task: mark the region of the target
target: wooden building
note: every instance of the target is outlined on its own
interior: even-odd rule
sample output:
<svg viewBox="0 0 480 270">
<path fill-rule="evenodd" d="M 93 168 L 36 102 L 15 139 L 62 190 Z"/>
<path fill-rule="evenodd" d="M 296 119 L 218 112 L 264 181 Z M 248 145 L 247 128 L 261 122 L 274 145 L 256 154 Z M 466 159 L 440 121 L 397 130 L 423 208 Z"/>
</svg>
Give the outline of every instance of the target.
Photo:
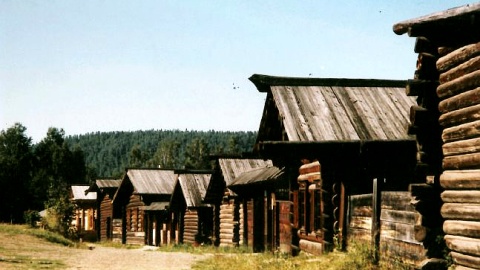
<svg viewBox="0 0 480 270">
<path fill-rule="evenodd" d="M 173 227 L 176 233 L 178 243 L 196 244 L 211 244 L 213 233 L 213 206 L 203 203 L 209 183 L 211 179 L 211 171 L 200 171 L 182 170 L 176 171 L 177 179 L 170 203 L 170 209 L 173 214 Z"/>
<path fill-rule="evenodd" d="M 480 112 L 480 2 L 400 22 L 393 26 L 394 32 L 399 35 L 407 33 L 416 39 L 414 50 L 419 55 L 413 79 L 408 82 L 407 95 L 417 97 L 417 104 L 411 108 L 411 132 L 417 134 L 419 163 L 425 165 L 427 172 L 426 180 L 419 192 L 433 196 L 441 197 L 441 204 L 434 204 L 437 208 L 427 207 L 432 204 L 430 197 L 418 196 L 419 207 L 423 214 L 422 227 L 426 228 L 424 236 L 421 240 L 432 251 L 440 244 L 428 240 L 445 233 L 444 238 L 456 269 L 480 269 Z M 432 264 L 439 261 L 435 257 L 443 257 L 442 254 L 432 252 Z M 442 269 L 439 262 L 436 269 Z M 443 228 L 443 232 L 435 228 Z"/>
<path fill-rule="evenodd" d="M 245 211 L 251 211 L 251 208 L 245 210 L 241 199 L 231 190 L 227 186 L 233 182 L 238 176 L 247 171 L 257 168 L 263 168 L 272 165 L 272 161 L 255 158 L 243 158 L 239 156 L 215 157 L 215 162 L 213 174 L 205 197 L 204 202 L 213 205 L 214 215 L 214 220 L 213 241 L 216 246 L 233 247 L 246 244 L 247 238 L 245 238 L 244 229 L 246 225 L 244 218 Z"/>
<path fill-rule="evenodd" d="M 113 203 L 113 197 L 115 193 L 120 185 L 121 181 L 120 179 L 98 179 L 84 192 L 89 193 L 95 193 L 97 200 L 96 204 L 97 210 L 96 224 L 97 238 L 99 240 L 116 240 L 121 241 L 121 213 L 118 209 L 114 212 Z"/>
<path fill-rule="evenodd" d="M 284 223 L 280 223 L 281 211 L 283 205 L 287 206 L 286 214 L 288 215 L 290 211 L 290 203 L 288 200 L 288 183 L 285 182 L 283 177 L 283 170 L 274 166 L 268 166 L 252 169 L 244 172 L 234 179 L 227 187 L 236 193 L 242 201 L 243 215 L 243 234 L 244 244 L 252 248 L 254 252 L 261 252 L 265 250 L 272 251 L 279 249 L 285 244 L 290 246 L 291 240 L 290 236 L 291 232 L 288 228 L 290 228 L 290 222 L 287 218 Z M 287 227 L 287 231 L 283 230 Z"/>
<path fill-rule="evenodd" d="M 170 218 L 169 211 L 164 206 L 168 206 L 173 190 L 176 178 L 173 170 L 155 169 L 136 169 L 132 168 L 127 170 L 118 189 L 114 196 L 113 200 L 114 208 L 120 208 L 122 219 L 122 244 L 137 244 L 159 245 L 163 234 L 162 230 L 169 230 Z"/>
<path fill-rule="evenodd" d="M 82 239 L 86 236 L 91 240 L 96 240 L 95 237 L 92 239 L 91 235 L 95 236 L 97 234 L 93 231 L 96 229 L 95 222 L 97 214 L 96 209 L 96 202 L 97 198 L 95 193 L 86 193 L 86 190 L 90 187 L 85 185 L 71 185 L 71 191 L 70 198 L 75 207 L 74 219 L 73 219 L 75 227 L 79 235 Z"/>
<path fill-rule="evenodd" d="M 285 167 L 285 174 L 290 180 L 290 199 L 293 203 L 291 216 L 293 225 L 292 242 L 293 249 L 318 254 L 336 247 L 346 249 L 347 238 L 355 242 L 358 235 L 349 233 L 355 226 L 348 210 L 348 199 L 355 195 L 368 194 L 377 198 L 370 201 L 371 206 L 369 230 L 365 231 L 374 246 L 374 250 L 383 250 L 379 243 L 383 243 L 384 257 L 397 257 L 399 253 L 414 254 L 423 254 L 423 245 L 414 239 L 415 214 L 404 216 L 401 209 L 394 209 L 391 215 L 382 214 L 382 196 L 387 191 L 407 191 L 410 183 L 415 180 L 416 144 L 414 137 L 408 135 L 409 110 L 415 103 L 414 99 L 405 95 L 405 81 L 380 80 L 369 79 L 299 78 L 253 75 L 250 79 L 256 86 L 259 91 L 267 93 L 266 100 L 255 149 L 265 158 L 270 158 L 276 166 Z M 392 234 L 392 228 L 399 227 L 403 222 L 409 223 L 397 234 Z M 409 200 L 404 200 L 403 204 L 409 204 Z M 423 260 L 421 256 L 414 263 Z"/>
</svg>

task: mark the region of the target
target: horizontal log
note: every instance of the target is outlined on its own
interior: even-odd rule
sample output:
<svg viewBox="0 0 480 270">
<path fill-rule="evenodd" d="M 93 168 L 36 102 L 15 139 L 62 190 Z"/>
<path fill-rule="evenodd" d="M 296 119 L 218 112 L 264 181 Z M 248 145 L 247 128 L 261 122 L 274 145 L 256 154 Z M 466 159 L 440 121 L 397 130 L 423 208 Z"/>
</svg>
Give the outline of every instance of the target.
<svg viewBox="0 0 480 270">
<path fill-rule="evenodd" d="M 385 241 L 385 239 L 389 239 L 396 240 L 408 243 L 417 244 L 421 244 L 415 240 L 415 232 L 413 224 L 406 224 L 386 221 L 382 221 L 381 224 L 380 235 L 381 233 L 381 242 Z"/>
<path fill-rule="evenodd" d="M 478 270 L 478 268 L 472 268 L 459 265 L 456 265 L 454 264 L 452 265 L 453 269 L 458 270 Z"/>
<path fill-rule="evenodd" d="M 408 210 L 413 211 L 414 209 L 410 202 L 412 199 L 412 197 L 410 193 L 405 191 L 406 192 L 392 192 L 388 191 L 390 192 L 382 192 L 381 195 L 381 206 L 382 210 L 387 209 L 404 210 Z"/>
<path fill-rule="evenodd" d="M 480 54 L 480 42 L 475 44 L 470 44 L 466 46 L 460 48 L 439 58 L 436 63 L 437 69 L 441 74 L 448 70 L 465 62 L 469 59 L 474 57 Z"/>
<path fill-rule="evenodd" d="M 414 239 L 419 242 L 423 242 L 426 238 L 428 234 L 429 229 L 427 227 L 419 225 L 414 225 Z"/>
<path fill-rule="evenodd" d="M 419 126 L 430 125 L 433 123 L 437 122 L 437 119 L 433 113 L 427 109 L 420 106 L 415 105 L 410 107 L 410 121 L 412 125 Z"/>
<path fill-rule="evenodd" d="M 229 223 L 221 222 L 220 224 L 220 228 L 232 228 L 233 230 L 234 225 L 233 223 Z"/>
<path fill-rule="evenodd" d="M 234 218 L 232 214 L 220 214 L 219 216 L 220 220 L 227 222 L 229 221 L 233 222 L 233 218 Z"/>
<path fill-rule="evenodd" d="M 445 190 L 441 195 L 442 201 L 446 203 L 467 203 L 480 204 L 480 190 Z"/>
<path fill-rule="evenodd" d="M 439 81 L 441 84 L 446 83 L 450 81 L 470 73 L 480 69 L 480 56 L 475 56 L 477 57 L 472 58 L 465 62 L 439 75 Z"/>
<path fill-rule="evenodd" d="M 480 86 L 480 70 L 478 70 L 473 72 L 438 86 L 437 89 L 437 95 L 442 99 L 443 99 L 465 92 L 476 88 Z"/>
<path fill-rule="evenodd" d="M 452 219 L 472 221 L 480 221 L 480 204 L 475 204 L 455 203 L 445 203 L 441 208 L 441 213 L 443 218 L 448 219 Z"/>
<path fill-rule="evenodd" d="M 448 156 L 444 157 L 442 164 L 444 169 L 447 170 L 473 169 L 479 169 L 480 167 L 480 153 L 476 153 L 459 155 L 452 156 Z"/>
<path fill-rule="evenodd" d="M 184 234 L 189 234 L 194 235 L 198 234 L 198 230 L 195 228 L 184 228 Z"/>
<path fill-rule="evenodd" d="M 472 106 L 453 111 L 443 114 L 439 118 L 439 124 L 445 128 L 448 128 L 456 125 L 460 125 L 473 122 L 480 120 L 480 104 Z"/>
<path fill-rule="evenodd" d="M 441 113 L 444 113 L 456 110 L 474 105 L 478 104 L 480 101 L 480 87 L 478 87 L 473 89 L 454 96 L 443 100 L 439 102 L 438 108 Z"/>
<path fill-rule="evenodd" d="M 362 229 L 370 231 L 372 227 L 372 218 L 370 217 L 351 217 L 349 227 L 351 228 Z"/>
<path fill-rule="evenodd" d="M 302 251 L 315 255 L 320 255 L 323 253 L 324 247 L 323 249 L 323 244 L 302 239 L 302 240 L 299 241 L 299 246 Z"/>
<path fill-rule="evenodd" d="M 437 53 L 437 49 L 435 45 L 426 38 L 424 37 L 417 37 L 415 43 L 414 48 L 414 52 L 417 53 L 426 53 L 435 54 Z"/>
<path fill-rule="evenodd" d="M 440 176 L 440 183 L 443 188 L 448 189 L 480 189 L 480 170 L 448 170 L 443 172 Z"/>
<path fill-rule="evenodd" d="M 473 268 L 479 269 L 480 263 L 480 257 L 477 257 L 463 254 L 456 252 L 450 252 L 450 256 L 452 257 L 453 261 L 456 265 L 460 265 Z M 459 268 L 454 268 L 457 269 Z"/>
<path fill-rule="evenodd" d="M 477 238 L 480 234 L 480 222 L 478 221 L 472 221 L 452 220 L 446 220 L 443 225 L 443 230 L 445 234 L 461 236 Z"/>
<path fill-rule="evenodd" d="M 449 142 L 469 139 L 473 138 L 480 137 L 480 120 L 475 121 L 467 123 L 452 127 L 444 129 L 442 133 L 442 139 L 445 143 Z"/>
<path fill-rule="evenodd" d="M 306 174 L 302 174 L 298 176 L 297 181 L 307 181 L 311 183 L 312 183 L 316 181 L 321 181 L 321 173 L 319 172 L 313 172 Z"/>
<path fill-rule="evenodd" d="M 430 94 L 431 95 L 436 95 L 436 89 L 439 85 L 438 81 L 422 80 L 417 80 L 408 80 L 406 84 L 406 95 L 409 96 L 422 96 Z"/>
<path fill-rule="evenodd" d="M 459 236 L 447 235 L 444 238 L 448 248 L 453 251 L 454 251 L 469 255 L 480 256 L 480 239 L 471 238 Z"/>
<path fill-rule="evenodd" d="M 351 213 L 352 216 L 369 217 L 371 217 L 373 212 L 371 204 L 370 206 L 359 206 L 352 208 Z"/>
<path fill-rule="evenodd" d="M 321 170 L 321 164 L 317 161 L 315 162 L 313 162 L 300 166 L 299 170 L 299 174 L 306 174 L 316 172 L 320 172 Z"/>
<path fill-rule="evenodd" d="M 464 154 L 469 154 L 473 153 L 480 152 L 480 138 L 473 138 L 475 139 L 470 139 L 459 141 L 457 141 L 445 144 L 442 146 L 443 154 L 444 156 L 448 156 Z"/>
</svg>

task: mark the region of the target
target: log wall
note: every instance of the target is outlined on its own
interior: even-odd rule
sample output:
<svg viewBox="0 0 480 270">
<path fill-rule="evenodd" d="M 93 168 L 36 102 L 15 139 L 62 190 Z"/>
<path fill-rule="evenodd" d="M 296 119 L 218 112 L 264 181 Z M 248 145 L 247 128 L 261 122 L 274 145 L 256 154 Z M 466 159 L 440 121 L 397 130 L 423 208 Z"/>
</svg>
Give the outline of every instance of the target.
<svg viewBox="0 0 480 270">
<path fill-rule="evenodd" d="M 235 203 L 235 199 L 232 199 L 227 202 L 222 203 L 220 206 L 220 217 L 219 215 L 220 223 L 220 229 L 219 236 L 220 240 L 219 242 L 221 247 L 237 247 L 240 243 L 240 230 L 243 226 L 243 224 L 239 224 L 240 222 L 239 218 L 242 211 L 240 211 L 240 207 Z"/>
<path fill-rule="evenodd" d="M 416 268 L 420 266 L 426 257 L 425 251 L 422 243 L 415 239 L 415 226 L 420 216 L 411 203 L 412 199 L 410 192 L 381 192 L 381 199 L 380 230 L 380 259 L 388 261 L 401 261 L 404 263 Z M 349 204 L 348 238 L 349 242 L 361 242 L 369 244 L 372 243 L 372 218 L 374 214 L 372 204 L 372 194 L 359 195 L 349 196 L 348 200 Z"/>
<path fill-rule="evenodd" d="M 444 127 L 442 134 L 443 145 L 442 149 L 444 154 L 443 165 L 444 172 L 440 177 L 440 184 L 445 190 L 441 195 L 444 204 L 441 209 L 441 213 L 445 220 L 443 227 L 445 234 L 445 239 L 455 266 L 473 269 L 480 269 L 480 146 L 480 43 L 476 43 L 457 48 L 452 48 L 439 58 L 436 64 L 437 69 L 440 75 L 440 82 L 436 92 L 440 99 L 439 108 L 440 112 L 439 123 Z"/>
<path fill-rule="evenodd" d="M 128 244 L 134 244 L 143 245 L 145 244 L 144 219 L 144 211 L 139 208 L 144 205 L 139 195 L 132 195 L 129 202 L 126 207 L 126 221 L 127 229 L 126 238 Z"/>
<path fill-rule="evenodd" d="M 196 243 L 195 238 L 198 233 L 198 214 L 196 209 L 190 209 L 185 212 L 184 217 L 183 239 L 183 243 L 192 244 Z"/>
<path fill-rule="evenodd" d="M 113 234 L 113 206 L 112 201 L 108 194 L 106 194 L 100 204 L 100 239 L 103 240 L 109 240 L 112 238 Z M 109 228 L 106 227 L 109 226 Z"/>
</svg>

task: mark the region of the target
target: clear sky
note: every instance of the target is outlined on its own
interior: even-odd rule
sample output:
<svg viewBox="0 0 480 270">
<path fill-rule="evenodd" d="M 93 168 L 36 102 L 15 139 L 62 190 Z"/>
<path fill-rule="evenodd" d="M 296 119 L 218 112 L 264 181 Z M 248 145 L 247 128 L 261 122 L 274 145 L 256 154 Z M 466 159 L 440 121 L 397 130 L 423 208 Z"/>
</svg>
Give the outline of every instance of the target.
<svg viewBox="0 0 480 270">
<path fill-rule="evenodd" d="M 378 1 L 323 1 L 319 0 L 307 1 L 225 1 L 175 0 L 171 1 L 67 0 L 0 0 L 0 129 L 5 130 L 17 121 L 27 127 L 27 135 L 37 142 L 44 137 L 49 127 L 63 128 L 68 135 L 99 131 L 126 131 L 155 129 L 222 130 L 258 130 L 266 94 L 258 92 L 248 78 L 255 73 L 281 76 L 351 78 L 412 79 L 415 67 L 414 38 L 394 35 L 392 28 L 394 23 L 469 3 L 461 0 L 439 1 L 400 0 Z"/>
</svg>

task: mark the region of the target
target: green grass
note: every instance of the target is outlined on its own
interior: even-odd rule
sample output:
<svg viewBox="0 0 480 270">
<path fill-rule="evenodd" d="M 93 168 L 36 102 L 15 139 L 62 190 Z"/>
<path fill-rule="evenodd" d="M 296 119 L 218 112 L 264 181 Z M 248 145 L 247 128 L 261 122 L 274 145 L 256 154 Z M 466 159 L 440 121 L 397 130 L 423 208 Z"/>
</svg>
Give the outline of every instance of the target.
<svg viewBox="0 0 480 270">
<path fill-rule="evenodd" d="M 25 225 L 0 224 L 0 232 L 12 235 L 25 234 L 37 237 L 43 239 L 47 240 L 48 242 L 60 244 L 65 246 L 69 246 L 71 247 L 76 246 L 74 242 L 56 233 L 41 229 L 31 228 Z"/>
</svg>

